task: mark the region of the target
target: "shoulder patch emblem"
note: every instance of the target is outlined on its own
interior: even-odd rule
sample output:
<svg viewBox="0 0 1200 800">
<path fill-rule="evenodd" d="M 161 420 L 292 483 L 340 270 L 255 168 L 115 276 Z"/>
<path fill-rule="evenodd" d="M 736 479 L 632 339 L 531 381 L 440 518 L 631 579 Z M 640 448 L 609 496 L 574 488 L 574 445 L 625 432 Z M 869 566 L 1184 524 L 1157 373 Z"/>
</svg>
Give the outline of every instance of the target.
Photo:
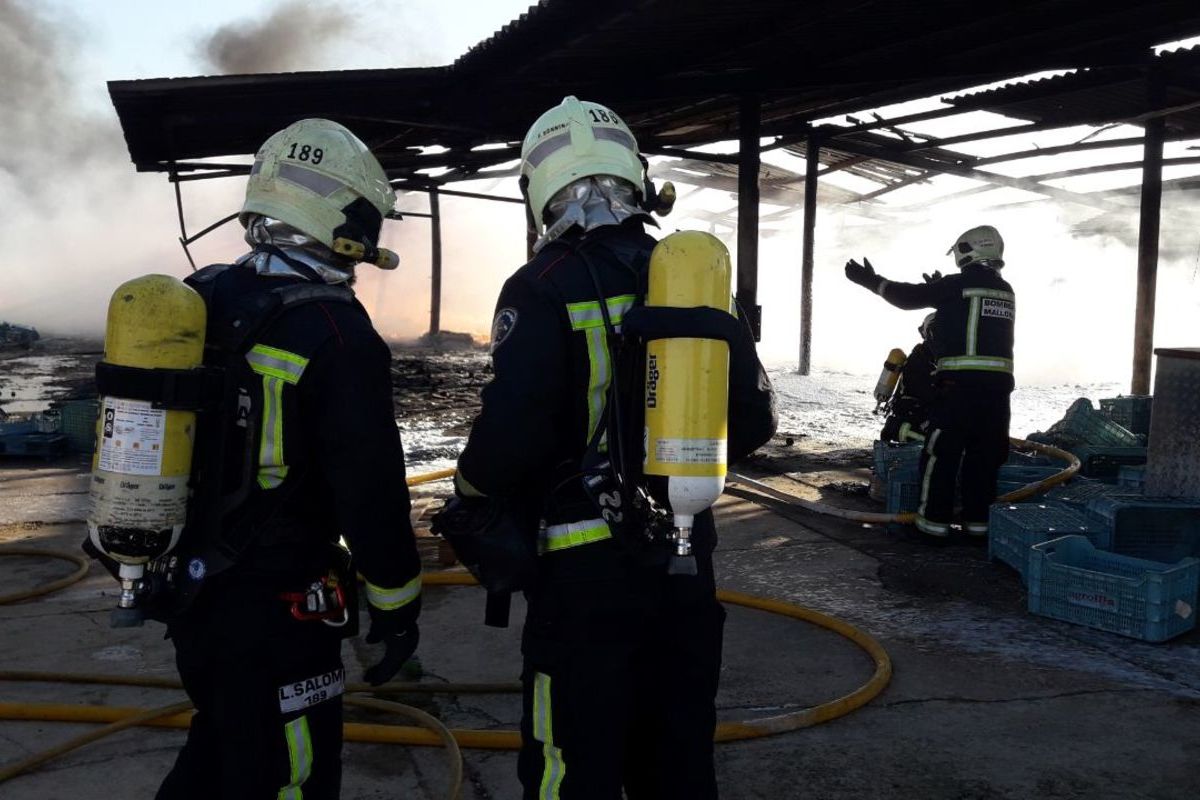
<svg viewBox="0 0 1200 800">
<path fill-rule="evenodd" d="M 491 331 L 491 341 L 489 353 L 494 353 L 511 333 L 517 324 L 518 312 L 509 306 L 498 311 L 494 319 Z"/>
</svg>

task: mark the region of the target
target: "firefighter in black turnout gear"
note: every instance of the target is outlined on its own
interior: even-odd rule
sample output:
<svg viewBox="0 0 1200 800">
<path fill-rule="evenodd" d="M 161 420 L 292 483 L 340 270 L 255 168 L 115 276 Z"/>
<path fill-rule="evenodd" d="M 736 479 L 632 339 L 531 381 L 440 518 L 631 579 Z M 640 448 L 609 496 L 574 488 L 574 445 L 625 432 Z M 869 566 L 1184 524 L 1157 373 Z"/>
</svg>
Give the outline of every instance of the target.
<svg viewBox="0 0 1200 800">
<path fill-rule="evenodd" d="M 457 465 L 456 497 L 435 523 L 435 532 L 453 526 L 464 508 L 507 508 L 506 516 L 524 523 L 493 526 L 491 535 L 526 539 L 531 562 L 524 585 L 528 606 L 522 644 L 524 697 L 519 773 L 525 798 L 703 800 L 717 797 L 713 760 L 714 704 L 720 668 L 724 611 L 715 598 L 712 553 L 717 541 L 711 510 L 697 516 L 693 533 L 698 575 L 668 575 L 668 543 L 649 536 L 627 492 L 616 487 L 607 470 L 620 443 L 640 467 L 643 430 L 630 412 L 621 431 L 614 412 L 643 402 L 641 372 L 624 367 L 621 322 L 642 301 L 649 255 L 656 242 L 643 229 L 661 196 L 648 181 L 632 133 L 611 109 L 570 97 L 537 120 L 523 143 L 522 176 L 532 223 L 541 234 L 534 258 L 508 279 L 499 296 L 492 335 L 493 380 L 482 392 L 482 407 Z M 729 461 L 744 457 L 769 438 L 775 427 L 773 397 L 747 327 L 740 323 L 730 349 Z"/>
<path fill-rule="evenodd" d="M 880 435 L 880 440 L 901 443 L 924 442 L 927 434 L 930 414 L 936 394 L 935 375 L 937 357 L 931 347 L 936 314 L 928 314 L 918 330 L 923 338 L 909 353 L 900 371 L 900 375 L 893 396 L 889 399 L 886 410 L 887 417 Z"/>
<path fill-rule="evenodd" d="M 357 631 L 356 570 L 365 578 L 371 623 L 367 641 L 385 643 L 383 658 L 365 673 L 372 684 L 390 680 L 417 646 L 421 586 L 401 445 L 393 412 L 390 353 L 351 291 L 356 262 L 394 265 L 394 255 L 376 248 L 383 216 L 393 209 L 394 195 L 375 156 L 348 129 L 323 119 L 301 120 L 271 137 L 257 152 L 240 218 L 252 251 L 231 265 L 211 265 L 187 279 L 209 306 L 206 365 L 223 371 L 225 400 L 198 424 L 195 490 L 169 596 L 168 634 L 175 646 L 181 679 L 196 708 L 185 746 L 158 793 L 158 798 L 337 799 L 341 783 L 342 694 L 346 679 L 340 643 Z M 352 568 L 338 539 L 343 536 L 355 556 Z"/>
<path fill-rule="evenodd" d="M 876 275 L 868 260 L 847 262 L 845 269 L 847 279 L 873 291 L 901 309 L 936 308 L 936 321 L 932 345 L 937 357 L 936 394 L 921 462 L 922 484 L 916 526 L 929 539 L 944 540 L 950 533 L 957 476 L 961 465 L 962 523 L 967 536 L 986 541 L 989 505 L 994 501 L 999 467 L 1007 460 L 1011 393 L 1013 389 L 1013 350 L 1015 315 L 1015 294 L 1000 272 L 1003 266 L 1003 241 L 994 226 L 980 226 L 964 232 L 949 250 L 961 272 L 919 284 L 893 282 Z"/>
</svg>

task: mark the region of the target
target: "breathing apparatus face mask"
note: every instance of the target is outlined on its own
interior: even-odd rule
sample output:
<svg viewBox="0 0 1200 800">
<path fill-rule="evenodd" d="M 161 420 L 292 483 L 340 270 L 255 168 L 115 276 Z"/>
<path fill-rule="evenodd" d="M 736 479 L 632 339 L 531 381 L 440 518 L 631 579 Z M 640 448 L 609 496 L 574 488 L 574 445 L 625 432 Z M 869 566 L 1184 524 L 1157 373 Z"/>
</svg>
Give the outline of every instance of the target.
<svg viewBox="0 0 1200 800">
<path fill-rule="evenodd" d="M 547 230 L 534 246 L 535 252 L 574 227 L 587 231 L 606 225 L 616 225 L 634 216 L 653 222 L 649 214 L 640 207 L 637 189 L 627 181 L 613 176 L 597 175 L 576 180 L 557 192 L 551 199 L 546 208 Z"/>
<path fill-rule="evenodd" d="M 261 275 L 307 277 L 288 263 L 288 259 L 297 261 L 316 272 L 324 282 L 330 284 L 353 283 L 355 279 L 355 260 L 335 253 L 315 238 L 283 222 L 263 215 L 255 214 L 246 223 L 245 241 L 256 250 L 238 261 L 252 267 Z M 270 250 L 278 250 L 287 257 L 283 258 Z"/>
</svg>

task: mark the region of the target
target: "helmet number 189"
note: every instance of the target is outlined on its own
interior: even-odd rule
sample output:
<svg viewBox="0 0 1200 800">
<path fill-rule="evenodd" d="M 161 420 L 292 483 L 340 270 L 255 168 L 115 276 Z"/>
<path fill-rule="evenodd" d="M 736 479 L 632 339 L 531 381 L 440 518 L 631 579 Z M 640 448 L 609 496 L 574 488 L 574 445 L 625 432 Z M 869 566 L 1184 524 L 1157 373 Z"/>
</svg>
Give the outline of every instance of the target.
<svg viewBox="0 0 1200 800">
<path fill-rule="evenodd" d="M 320 164 L 324 156 L 323 149 L 318 147 L 314 148 L 309 145 L 299 145 L 299 143 L 292 143 L 288 154 L 288 158 L 304 161 L 310 161 L 314 164 Z"/>
<path fill-rule="evenodd" d="M 592 117 L 593 121 L 597 123 L 603 122 L 605 123 L 618 124 L 620 122 L 615 113 L 601 109 L 588 109 L 589 113 Z"/>
</svg>

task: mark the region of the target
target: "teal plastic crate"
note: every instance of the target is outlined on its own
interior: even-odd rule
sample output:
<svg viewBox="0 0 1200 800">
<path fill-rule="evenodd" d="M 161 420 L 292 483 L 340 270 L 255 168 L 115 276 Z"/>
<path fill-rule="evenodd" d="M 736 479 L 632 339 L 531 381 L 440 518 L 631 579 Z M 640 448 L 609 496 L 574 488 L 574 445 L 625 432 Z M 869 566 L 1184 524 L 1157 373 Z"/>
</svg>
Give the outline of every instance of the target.
<svg viewBox="0 0 1200 800">
<path fill-rule="evenodd" d="M 1131 395 L 1099 400 L 1100 413 L 1135 434 L 1145 436 L 1149 436 L 1153 397 L 1146 395 Z"/>
<path fill-rule="evenodd" d="M 1145 465 L 1123 465 L 1119 467 L 1117 478 L 1117 485 L 1120 487 L 1140 492 L 1144 489 L 1145 475 Z"/>
<path fill-rule="evenodd" d="M 1091 530 L 1084 514 L 1067 506 L 1055 503 L 1022 503 L 1018 504 L 996 504 L 989 510 L 988 555 L 991 560 L 1004 562 L 1016 570 L 1026 584 L 1033 545 L 1067 535 L 1084 535 L 1100 549 L 1108 545 L 1108 533 L 1106 529 Z"/>
<path fill-rule="evenodd" d="M 1136 497 L 1137 493 L 1130 489 L 1088 478 L 1076 477 L 1065 483 L 1051 489 L 1044 495 L 1044 499 L 1062 503 L 1078 510 L 1084 510 L 1093 498 L 1111 496 Z"/>
<path fill-rule="evenodd" d="M 1130 447 L 1122 447 L 1082 445 L 1069 448 L 1081 461 L 1080 475 L 1116 483 L 1120 467 L 1128 465 L 1138 465 L 1145 464 L 1147 460 L 1147 448 L 1142 446 Z"/>
<path fill-rule="evenodd" d="M 1028 574 L 1028 610 L 1032 613 L 1152 642 L 1161 642 L 1191 630 L 1196 624 L 1197 587 L 1200 580 L 1200 560 L 1190 558 L 1168 564 L 1097 550 L 1085 536 L 1067 536 L 1033 545 Z"/>
<path fill-rule="evenodd" d="M 59 408 L 61 434 L 66 436 L 69 448 L 73 451 L 83 453 L 92 453 L 95 446 L 96 423 L 98 414 L 98 401 L 94 399 L 64 401 Z"/>
<path fill-rule="evenodd" d="M 915 512 L 920 504 L 921 478 L 918 468 L 914 466 L 906 468 L 892 468 L 889 473 L 886 511 L 892 514 L 898 513 Z"/>
<path fill-rule="evenodd" d="M 1088 398 L 1079 398 L 1070 406 L 1063 419 L 1051 426 L 1048 433 L 1057 433 L 1082 445 L 1113 447 L 1136 447 L 1143 443 L 1137 435 L 1105 416 L 1096 410 Z"/>
<path fill-rule="evenodd" d="M 918 465 L 923 447 L 921 443 L 914 443 L 898 444 L 876 440 L 874 444 L 874 474 L 882 480 L 886 480 L 891 469 L 895 467 L 910 467 L 914 468 Z"/>
<path fill-rule="evenodd" d="M 1095 497 L 1086 504 L 1086 512 L 1093 526 L 1105 528 L 1111 532 L 1110 549 L 1119 554 L 1157 561 L 1171 563 L 1186 557 L 1200 557 L 1200 500 L 1192 501 L 1147 497 L 1127 494 Z"/>
</svg>

